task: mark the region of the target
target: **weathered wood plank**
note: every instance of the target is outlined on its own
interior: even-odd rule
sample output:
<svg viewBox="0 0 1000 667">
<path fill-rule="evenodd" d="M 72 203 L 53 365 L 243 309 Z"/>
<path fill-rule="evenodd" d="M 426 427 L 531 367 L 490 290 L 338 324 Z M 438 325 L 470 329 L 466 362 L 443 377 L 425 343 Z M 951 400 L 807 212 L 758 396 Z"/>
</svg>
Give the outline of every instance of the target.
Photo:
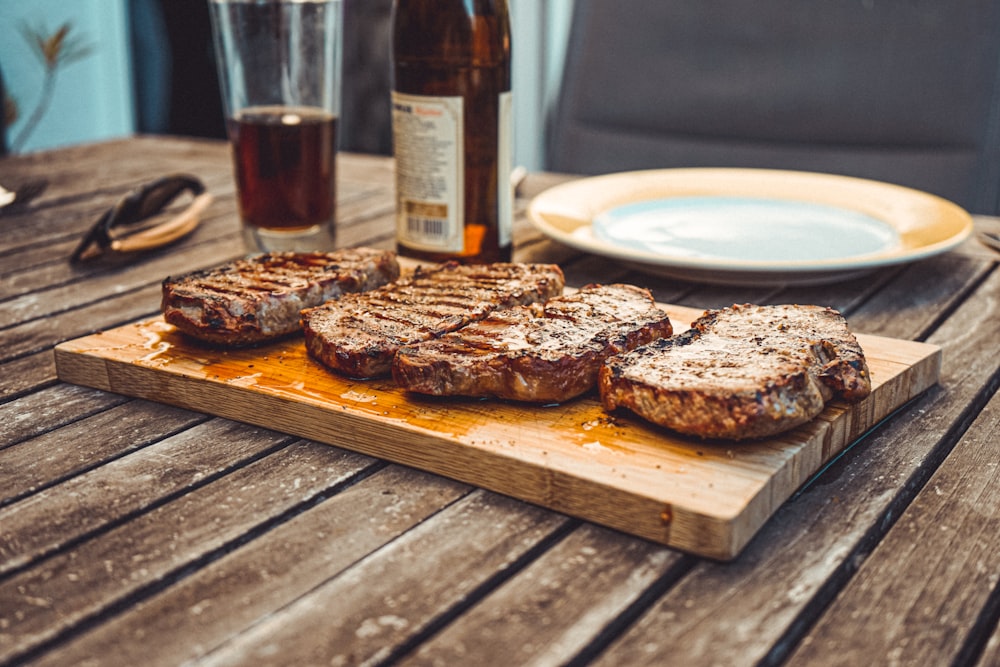
<svg viewBox="0 0 1000 667">
<path fill-rule="evenodd" d="M 396 649 L 430 629 L 435 620 L 453 610 L 531 553 L 569 522 L 565 517 L 488 492 L 476 491 L 387 545 L 283 609 L 275 613 L 209 655 L 199 665 L 282 665 L 375 663 L 391 656 Z"/>
<path fill-rule="evenodd" d="M 995 264 L 978 258 L 971 258 L 956 254 L 945 254 L 902 268 L 895 277 L 893 283 L 883 290 L 869 303 L 852 313 L 852 322 L 863 331 L 894 331 L 904 328 L 910 332 L 904 337 L 921 340 L 931 333 L 941 317 L 963 302 L 968 292 L 993 270 Z"/>
<path fill-rule="evenodd" d="M 108 609 L 126 597 L 134 597 L 174 573 L 180 573 L 213 552 L 238 541 L 255 528 L 265 526 L 375 463 L 371 459 L 320 445 L 300 442 L 221 478 L 101 535 L 44 561 L 0 583 L 0 661 L 21 656 Z M 147 647 L 142 637 L 133 650 Z M 148 473 L 142 481 L 153 487 Z M 144 659 L 132 664 L 147 664 Z"/>
<path fill-rule="evenodd" d="M 117 522 L 173 495 L 202 485 L 214 476 L 235 468 L 287 442 L 287 436 L 262 429 L 253 429 L 227 420 L 211 420 L 53 487 L 0 509 L 0 574 L 24 567 L 31 561 Z"/>
<path fill-rule="evenodd" d="M 92 469 L 163 438 L 207 420 L 205 415 L 145 401 L 130 401 L 0 451 L 0 506 L 5 505 L 44 486 L 51 486 L 81 472 Z M 93 438 L 96 433 L 102 434 L 101 438 Z"/>
<path fill-rule="evenodd" d="M 773 302 L 790 303 L 811 303 L 835 308 L 850 318 L 851 314 L 897 277 L 900 269 L 890 268 L 876 271 L 864 276 L 824 286 L 819 291 L 816 287 L 791 285 L 783 288 L 772 297 Z M 855 330 L 868 331 L 868 329 L 860 329 L 852 324 Z"/>
<path fill-rule="evenodd" d="M 995 273 L 929 340 L 942 346 L 944 358 L 940 386 L 904 409 L 830 467 L 799 496 L 782 507 L 736 560 L 723 566 L 702 562 L 606 650 L 596 665 L 659 665 L 667 655 L 678 664 L 745 664 L 781 660 L 801 638 L 801 634 L 864 559 L 872 541 L 909 501 L 911 480 L 927 473 L 943 433 L 963 419 L 967 406 L 996 372 L 995 332 L 1000 330 L 1000 274 Z M 903 336 L 919 334 L 922 317 L 885 319 L 878 316 L 911 288 L 905 280 L 893 284 L 853 315 L 864 323 L 869 314 L 884 325 L 883 334 Z"/>
<path fill-rule="evenodd" d="M 58 343 L 90 333 L 147 317 L 158 312 L 162 291 L 159 282 L 147 285 L 127 294 L 95 301 L 77 309 L 68 310 L 13 326 L 4 331 L 5 348 L 0 352 L 0 360 L 5 360 L 49 350 Z"/>
<path fill-rule="evenodd" d="M 57 381 L 54 357 L 51 349 L 47 349 L 5 362 L 0 362 L 0 404 L 14 399 L 48 387 Z"/>
<path fill-rule="evenodd" d="M 112 658 L 119 664 L 169 667 L 193 661 L 265 619 L 428 518 L 470 490 L 466 486 L 391 465 L 300 514 L 171 585 L 34 661 L 35 665 L 87 664 Z M 336 481 L 348 469 L 335 453 L 320 454 L 310 445 L 317 469 L 327 469 L 328 483 Z M 288 483 L 288 475 L 275 475 L 276 461 L 259 467 L 266 477 L 255 482 L 269 488 Z M 208 489 L 190 494 L 170 512 L 180 512 L 183 505 L 193 505 L 199 495 L 201 504 L 214 499 Z M 210 520 L 214 514 L 204 506 L 188 512 Z M 123 562 L 130 556 L 129 544 L 113 550 Z M 242 514 L 250 521 L 249 512 L 236 508 L 226 516 L 233 522 Z M 263 514 L 273 514 L 278 508 L 267 505 L 258 510 Z M 194 533 L 189 520 L 183 526 L 184 533 Z M 187 544 L 184 548 L 189 557 L 196 545 Z M 155 532 L 149 535 L 150 542 L 163 537 Z M 204 539 L 208 532 L 198 531 Z"/>
<path fill-rule="evenodd" d="M 1000 582 L 1000 394 L 996 394 L 912 502 L 791 657 L 793 664 L 960 664 L 970 656 L 962 654 L 971 629 Z M 879 632 L 866 631 L 877 623 Z"/>
<path fill-rule="evenodd" d="M 349 221 L 338 222 L 337 229 L 337 244 L 341 247 L 349 247 L 366 246 L 396 250 L 395 226 L 396 222 L 394 208 L 380 205 L 377 200 L 365 203 L 364 209 L 355 213 L 357 217 Z"/>
<path fill-rule="evenodd" d="M 72 385 L 60 384 L 40 390 L 29 395 L 0 405 L 0 449 L 7 447 L 115 406 L 130 400 L 123 396 Z"/>
<path fill-rule="evenodd" d="M 586 523 L 575 530 L 531 564 L 401 661 L 400 665 L 564 665 L 581 651 L 611 623 L 673 569 L 679 574 L 692 559 L 670 550 Z"/>
<path fill-rule="evenodd" d="M 68 146 L 52 151 L 41 151 L 10 156 L 0 161 L 0 177 L 7 183 L 44 177 L 50 182 L 44 194 L 45 200 L 71 197 L 92 190 L 95 184 L 106 184 L 116 182 L 129 182 L 131 178 L 158 176 L 193 165 L 215 165 L 228 164 L 228 149 L 224 141 L 158 136 L 138 136 L 93 143 Z M 58 168 L 54 168 L 53 159 L 59 159 Z"/>
</svg>

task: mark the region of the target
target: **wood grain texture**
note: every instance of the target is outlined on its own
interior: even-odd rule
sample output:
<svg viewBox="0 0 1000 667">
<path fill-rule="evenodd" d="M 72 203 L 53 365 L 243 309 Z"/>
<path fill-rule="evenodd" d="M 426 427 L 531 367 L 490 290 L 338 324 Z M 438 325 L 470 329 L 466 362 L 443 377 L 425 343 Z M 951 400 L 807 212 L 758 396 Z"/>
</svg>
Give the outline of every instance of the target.
<svg viewBox="0 0 1000 667">
<path fill-rule="evenodd" d="M 300 505 L 373 463 L 369 458 L 313 444 L 313 446 L 291 446 L 151 510 L 125 524 L 116 526 L 0 583 L 0 662 L 25 652 L 113 606 L 117 602 L 195 563 L 287 511 Z M 105 479 L 92 479 L 74 486 L 77 494 L 93 499 L 92 508 L 113 491 Z M 149 494 L 162 492 L 167 484 L 133 471 L 133 484 L 150 488 Z M 216 513 L 221 506 L 241 509 L 227 514 L 223 522 Z M 179 479 L 193 473 L 178 469 Z M 73 531 L 63 527 L 62 532 L 68 535 Z M 202 472 L 211 474 L 207 464 Z"/>
<path fill-rule="evenodd" d="M 369 556 L 406 531 L 424 521 L 470 491 L 468 487 L 444 479 L 390 465 L 361 480 L 183 578 L 129 610 L 38 660 L 35 665 L 83 665 L 112 655 L 117 664 L 152 667 L 185 664 L 204 656 Z M 294 459 L 280 457 L 223 483 L 216 494 L 201 493 L 200 508 L 193 504 L 184 509 L 205 520 L 213 515 L 204 503 L 213 501 L 219 492 L 251 479 L 258 490 L 276 486 L 283 478 L 303 489 L 302 472 L 313 478 L 325 477 L 327 486 L 371 466 L 360 457 L 315 443 L 303 443 Z M 205 547 L 195 539 L 184 546 L 184 557 L 193 559 Z M 261 515 L 273 517 L 288 503 L 271 499 Z M 183 533 L 201 533 L 202 541 L 210 537 L 196 526 L 184 527 Z M 312 471 L 288 463 L 296 459 L 311 464 Z M 251 519 L 247 512 L 240 513 L 245 522 Z M 110 536 L 103 541 L 115 544 Z"/>
<path fill-rule="evenodd" d="M 946 321 L 928 341 L 942 347 L 943 363 L 939 384 L 905 407 L 831 465 L 799 495 L 782 506 L 735 561 L 724 564 L 701 562 L 675 587 L 666 593 L 631 627 L 612 643 L 596 664 L 608 667 L 619 665 L 661 665 L 666 654 L 681 664 L 780 664 L 814 621 L 822 616 L 834 593 L 846 584 L 876 543 L 921 487 L 921 480 L 937 465 L 935 452 L 947 444 L 942 435 L 961 428 L 965 411 L 1000 368 L 994 350 L 1000 318 L 1000 274 L 993 272 L 980 290 Z M 876 321 L 879 334 L 901 337 L 917 336 L 924 316 L 886 318 L 881 316 L 914 289 L 934 292 L 936 286 L 913 283 L 919 276 L 908 272 L 887 285 L 852 318 L 867 330 Z M 868 628 L 857 627 L 853 641 L 878 640 Z M 966 279 L 974 282 L 982 267 L 967 266 Z M 849 609 L 846 617 L 838 616 L 834 622 L 852 624 Z M 922 588 L 924 581 L 909 583 Z"/>
<path fill-rule="evenodd" d="M 966 664 L 982 638 L 963 632 L 976 627 L 978 616 L 1000 584 L 1000 395 L 996 395 L 930 479 L 924 491 L 909 506 L 830 608 L 826 618 L 813 628 L 791 659 L 802 664 L 854 665 L 859 663 L 912 665 L 923 664 Z M 877 634 L 863 632 L 877 621 L 881 630 Z M 912 581 L 925 581 L 925 587 L 913 587 Z M 922 628 L 919 634 L 912 633 L 914 627 Z"/>
<path fill-rule="evenodd" d="M 895 522 L 802 646 L 800 655 L 833 664 L 843 659 L 864 655 L 866 660 L 904 664 L 966 664 L 986 640 L 984 635 L 996 621 L 998 584 L 1000 577 L 1000 396 L 996 392 L 1000 361 L 996 356 L 996 332 L 1000 331 L 1000 274 L 994 271 L 974 298 L 966 302 L 930 339 L 944 347 L 945 363 L 942 382 L 945 389 L 912 413 L 912 421 L 884 436 L 886 443 L 930 441 L 935 433 L 954 431 L 956 440 L 933 441 L 938 447 L 925 453 L 922 467 L 914 471 L 885 469 L 867 485 L 873 495 L 890 483 L 904 484 L 898 519 L 891 513 L 883 520 Z M 989 399 L 971 426 L 965 423 L 964 408 Z M 876 634 L 863 631 L 877 620 L 884 630 Z M 981 610 L 993 608 L 992 616 L 979 617 Z"/>
<path fill-rule="evenodd" d="M 936 382 L 939 366 L 939 350 L 926 344 L 862 336 L 873 378 L 874 395 L 854 406 L 834 404 L 812 423 L 768 441 L 735 444 L 690 441 L 623 414 L 607 414 L 592 395 L 561 406 L 535 406 L 493 401 L 435 400 L 408 396 L 389 381 L 358 381 L 337 377 L 309 358 L 298 338 L 250 350 L 222 351 L 197 346 L 157 318 L 69 342 L 56 348 L 58 373 L 63 380 L 198 410 L 345 447 L 487 488 L 684 550 L 718 559 L 733 558 L 786 498 L 835 454 L 888 414 Z M 691 322 L 701 311 L 667 307 L 675 322 Z"/>
<path fill-rule="evenodd" d="M 433 522 L 422 523 L 389 544 L 262 621 L 207 656 L 198 664 L 217 667 L 224 665 L 372 665 L 386 662 L 400 646 L 425 633 L 436 620 L 476 595 L 477 591 L 534 551 L 569 521 L 565 517 L 478 489 L 436 514 Z"/>
<path fill-rule="evenodd" d="M 0 451 L 0 507 L 39 490 L 88 471 L 206 420 L 202 414 L 144 401 L 133 401 L 75 422 L 57 431 L 44 434 Z M 108 434 L 95 442 L 93 436 L 95 432 Z"/>
<path fill-rule="evenodd" d="M 115 396 L 83 387 L 77 386 L 58 385 L 39 390 L 28 396 L 0 405 L 0 449 L 17 444 L 22 441 L 68 424 L 127 401 L 121 396 Z"/>
<path fill-rule="evenodd" d="M 613 531 L 591 524 L 583 524 L 517 575 L 426 642 L 414 653 L 401 661 L 399 665 L 547 665 L 566 664 L 617 619 L 649 589 L 675 571 L 682 573 L 689 559 L 678 552 L 664 549 L 644 540 L 628 540 Z"/>
<path fill-rule="evenodd" d="M 0 534 L 0 574 L 16 570 L 89 534 L 106 528 L 176 494 L 193 489 L 212 477 L 251 460 L 287 441 L 288 436 L 259 429 L 249 433 L 242 430 L 242 425 L 224 420 L 211 420 L 76 477 L 0 509 L 0 524 L 5 528 Z M 228 433 L 239 433 L 241 437 L 231 439 L 228 446 L 207 447 L 206 443 L 226 440 Z M 109 497 L 115 499 L 113 503 L 106 502 Z"/>
</svg>

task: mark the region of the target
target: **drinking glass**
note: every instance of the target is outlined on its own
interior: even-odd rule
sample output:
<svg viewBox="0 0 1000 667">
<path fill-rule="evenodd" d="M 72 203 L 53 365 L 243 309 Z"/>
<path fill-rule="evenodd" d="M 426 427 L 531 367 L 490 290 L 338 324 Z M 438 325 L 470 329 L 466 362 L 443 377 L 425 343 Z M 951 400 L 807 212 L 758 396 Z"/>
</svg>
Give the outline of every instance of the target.
<svg viewBox="0 0 1000 667">
<path fill-rule="evenodd" d="M 224 110 L 233 159 L 243 237 L 249 252 L 329 250 L 335 248 L 337 127 L 341 100 L 342 0 L 208 0 Z"/>
</svg>

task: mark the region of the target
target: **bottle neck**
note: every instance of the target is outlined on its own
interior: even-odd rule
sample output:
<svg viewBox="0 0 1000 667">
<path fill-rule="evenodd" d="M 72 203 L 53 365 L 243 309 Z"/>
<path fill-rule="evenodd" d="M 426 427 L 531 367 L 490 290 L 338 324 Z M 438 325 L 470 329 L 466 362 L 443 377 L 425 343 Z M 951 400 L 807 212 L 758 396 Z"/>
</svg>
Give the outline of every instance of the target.
<svg viewBox="0 0 1000 667">
<path fill-rule="evenodd" d="M 393 58 L 396 63 L 404 62 L 440 64 L 479 67 L 491 67 L 509 65 L 511 43 L 509 14 L 506 0 L 394 0 L 392 16 L 392 44 Z"/>
</svg>

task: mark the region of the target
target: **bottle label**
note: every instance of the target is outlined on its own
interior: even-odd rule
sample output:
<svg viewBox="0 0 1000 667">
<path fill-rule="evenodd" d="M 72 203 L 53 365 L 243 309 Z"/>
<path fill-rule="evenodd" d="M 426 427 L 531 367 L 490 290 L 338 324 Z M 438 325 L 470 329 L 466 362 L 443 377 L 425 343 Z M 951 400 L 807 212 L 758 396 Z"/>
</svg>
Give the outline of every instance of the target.
<svg viewBox="0 0 1000 667">
<path fill-rule="evenodd" d="M 397 209 L 397 238 L 399 242 L 414 249 L 435 252 L 462 252 L 464 248 L 463 209 L 464 156 L 463 149 L 463 101 L 461 96 L 449 97 L 409 95 L 393 91 L 393 134 L 396 165 Z"/>
<path fill-rule="evenodd" d="M 498 158 L 498 185 L 497 189 L 498 199 L 498 230 L 499 246 L 510 246 L 512 239 L 514 190 L 511 178 L 513 167 L 513 115 L 512 94 L 509 90 L 500 94 L 499 99 Z"/>
</svg>

